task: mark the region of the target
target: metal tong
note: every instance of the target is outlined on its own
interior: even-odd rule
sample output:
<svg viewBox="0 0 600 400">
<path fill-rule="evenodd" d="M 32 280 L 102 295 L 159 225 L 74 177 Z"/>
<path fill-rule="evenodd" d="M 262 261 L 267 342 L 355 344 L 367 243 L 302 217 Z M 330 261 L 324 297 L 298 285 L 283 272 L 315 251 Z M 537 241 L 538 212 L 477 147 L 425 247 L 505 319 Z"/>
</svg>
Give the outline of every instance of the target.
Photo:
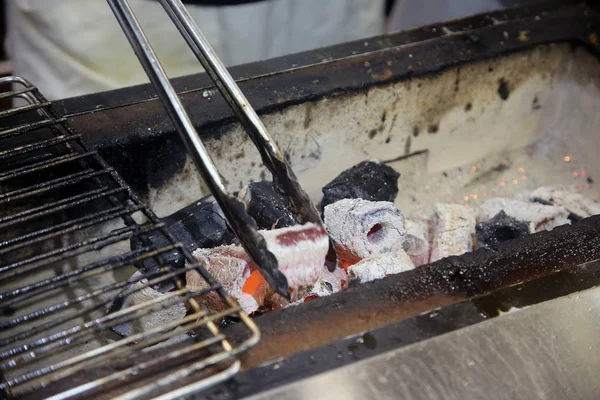
<svg viewBox="0 0 600 400">
<path fill-rule="evenodd" d="M 107 0 L 138 58 L 192 157 L 194 162 L 224 213 L 230 226 L 271 287 L 278 293 L 289 299 L 288 283 L 286 277 L 278 268 L 277 259 L 267 248 L 265 239 L 258 233 L 256 222 L 246 213 L 246 205 L 228 192 L 216 167 L 199 136 L 152 48 L 127 0 Z M 294 173 L 260 119 L 208 42 L 180 0 L 158 0 L 161 4 L 245 129 L 259 151 L 264 164 L 272 174 L 275 188 L 288 197 L 298 223 L 302 224 L 310 222 L 323 227 L 323 223 L 315 206 L 300 185 Z M 336 268 L 337 258 L 331 238 L 326 263 L 331 272 Z"/>
</svg>

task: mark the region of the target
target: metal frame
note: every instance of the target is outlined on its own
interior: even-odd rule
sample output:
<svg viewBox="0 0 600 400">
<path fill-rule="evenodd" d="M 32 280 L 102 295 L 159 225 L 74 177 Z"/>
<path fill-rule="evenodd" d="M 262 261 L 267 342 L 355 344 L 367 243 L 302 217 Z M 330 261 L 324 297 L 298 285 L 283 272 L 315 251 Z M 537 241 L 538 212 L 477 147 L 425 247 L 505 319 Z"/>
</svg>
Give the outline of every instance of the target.
<svg viewBox="0 0 600 400">
<path fill-rule="evenodd" d="M 232 376 L 240 369 L 240 363 L 234 357 L 258 342 L 260 335 L 256 326 L 219 284 L 211 277 L 182 244 L 177 242 L 152 211 L 145 207 L 118 174 L 94 151 L 88 151 L 64 118 L 59 117 L 37 88 L 21 77 L 0 78 L 0 83 L 12 83 L 16 89 L 0 94 L 0 98 L 26 102 L 0 113 L 0 281 L 3 287 L 0 304 L 4 317 L 0 318 L 0 367 L 4 379 L 0 384 L 5 395 L 41 395 L 42 387 L 56 399 L 73 398 L 108 390 L 112 383 L 123 385 L 121 398 L 135 399 L 158 393 L 164 398 L 175 398 L 201 389 Z M 52 393 L 53 383 L 80 373 L 87 367 L 111 365 L 129 355 L 140 353 L 153 345 L 191 330 L 202 335 L 200 339 L 156 356 L 152 359 L 84 383 L 60 393 Z M 182 320 L 164 324 L 77 355 L 64 354 L 97 334 L 106 334 L 116 325 L 125 323 L 185 301 L 191 310 Z M 164 281 L 172 281 L 176 289 L 160 297 L 90 320 L 89 313 L 105 309 L 116 298 L 121 299 Z M 161 265 L 161 271 L 140 279 L 98 286 L 95 279 L 151 257 Z M 218 328 L 218 321 L 225 316 L 236 316 L 247 331 L 244 339 L 233 342 Z M 61 291 L 86 284 L 87 292 L 49 306 L 36 307 L 36 303 Z M 184 286 L 184 275 L 191 269 L 198 271 L 206 282 L 206 289 L 192 291 Z M 140 376 L 159 365 L 164 365 L 153 381 L 140 387 L 129 386 L 132 376 Z M 179 381 L 215 365 L 220 367 L 196 382 L 169 394 Z M 172 270 L 163 259 L 163 254 L 174 251 L 180 252 L 186 260 L 186 268 Z M 221 303 L 224 311 L 212 314 L 203 309 L 196 298 L 211 295 Z M 162 248 L 154 248 L 145 235 L 154 230 L 160 231 L 171 244 Z M 105 258 L 99 253 L 102 249 L 123 242 L 128 250 Z M 138 237 L 145 247 L 129 251 L 129 240 Z M 46 365 L 36 366 L 35 362 L 48 356 L 59 357 Z M 47 278 L 41 274 L 54 270 L 54 276 Z M 79 326 L 74 318 L 84 318 L 85 322 Z"/>
</svg>

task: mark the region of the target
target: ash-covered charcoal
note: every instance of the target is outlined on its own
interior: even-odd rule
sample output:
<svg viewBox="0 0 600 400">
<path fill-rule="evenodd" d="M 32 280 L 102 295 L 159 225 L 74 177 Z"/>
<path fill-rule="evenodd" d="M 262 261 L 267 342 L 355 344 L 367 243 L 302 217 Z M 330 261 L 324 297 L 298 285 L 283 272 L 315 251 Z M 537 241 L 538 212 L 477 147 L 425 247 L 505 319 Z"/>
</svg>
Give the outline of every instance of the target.
<svg viewBox="0 0 600 400">
<path fill-rule="evenodd" d="M 346 286 L 348 278 L 346 271 L 341 268 L 336 268 L 334 272 L 330 272 L 325 268 L 320 278 L 304 297 L 304 300 L 327 296 L 340 291 Z"/>
<path fill-rule="evenodd" d="M 498 214 L 488 221 L 476 223 L 477 248 L 486 248 L 489 246 L 493 246 L 506 241 L 516 239 L 525 235 L 529 234 L 529 227 L 527 223 L 508 216 L 504 211 L 500 211 Z"/>
<path fill-rule="evenodd" d="M 208 196 L 164 218 L 163 222 L 179 242 L 183 243 L 190 251 L 200 247 L 207 248 L 230 244 L 237 242 L 235 235 L 229 230 L 224 216 L 214 197 Z M 160 230 L 154 230 L 147 235 L 151 243 L 157 248 L 165 247 L 172 243 L 164 236 Z M 177 250 L 165 254 L 165 260 L 171 267 L 178 268 L 183 267 L 185 262 L 183 257 Z M 159 269 L 159 263 L 154 258 L 150 258 L 135 266 L 147 273 L 156 273 Z M 140 239 L 136 237 L 131 242 L 131 249 L 135 250 L 144 247 Z M 162 292 L 171 289 L 173 286 L 161 285 L 157 290 Z"/>
<path fill-rule="evenodd" d="M 301 288 L 308 288 L 315 284 L 324 269 L 325 258 L 329 248 L 329 239 L 323 228 L 312 223 L 264 231 L 260 231 L 267 243 L 267 249 L 277 257 L 279 270 L 286 276 L 293 300 Z"/>
<path fill-rule="evenodd" d="M 112 330 L 121 336 L 127 337 L 159 326 L 165 324 L 180 320 L 186 315 L 186 309 L 183 302 L 177 302 L 173 299 L 169 300 L 165 298 L 165 301 L 173 301 L 172 305 L 166 308 L 153 311 L 146 315 L 114 326 Z M 134 306 L 166 295 L 150 287 L 147 287 L 130 294 L 121 301 L 115 301 L 111 307 L 110 311 L 113 312 L 127 307 Z M 132 290 L 139 289 L 148 282 L 139 271 L 136 271 L 130 279 L 133 284 L 125 289 Z"/>
<path fill-rule="evenodd" d="M 384 201 L 393 202 L 398 194 L 398 179 L 401 175 L 390 167 L 382 163 L 375 161 L 364 161 L 349 169 L 344 171 L 322 189 L 323 195 L 322 205 L 323 209 L 328 205 L 343 199 L 362 199 L 372 201 Z"/>
<path fill-rule="evenodd" d="M 488 200 L 481 204 L 479 209 L 478 220 L 482 221 L 486 221 L 492 218 L 503 210 L 507 215 L 520 221 L 524 221 L 528 223 L 530 233 L 546 230 L 550 230 L 558 226 L 571 223 L 568 218 L 569 213 L 564 207 L 558 206 L 527 202 L 504 198 L 497 198 Z"/>
<path fill-rule="evenodd" d="M 383 278 L 387 276 L 414 269 L 415 268 L 410 258 L 403 250 L 397 253 L 368 258 L 363 260 L 358 263 L 348 267 L 348 277 L 349 285 L 359 283 L 363 283 Z"/>
<path fill-rule="evenodd" d="M 329 240 L 324 230 L 315 224 L 309 223 L 291 227 L 259 231 L 266 240 L 268 250 L 274 254 L 278 261 L 278 267 L 286 277 L 294 301 L 300 292 L 312 287 L 325 269 L 324 264 L 329 244 Z M 211 275 L 222 284 L 225 290 L 238 301 L 246 313 L 250 314 L 262 307 L 272 310 L 277 309 L 289 304 L 287 300 L 277 294 L 271 289 L 263 276 L 241 246 L 222 246 L 210 249 L 197 249 L 193 253 Z M 193 270 L 186 273 L 187 286 L 193 290 L 207 289 L 207 284 L 197 271 Z M 214 311 L 222 311 L 223 303 L 212 293 L 197 299 L 207 308 Z"/>
<path fill-rule="evenodd" d="M 429 235 L 429 221 L 421 218 L 414 219 L 405 219 L 406 237 L 403 245 L 404 249 L 416 267 L 429 263 L 430 250 Z"/>
<path fill-rule="evenodd" d="M 256 222 L 259 229 L 269 229 L 293 226 L 297 224 L 294 214 L 291 210 L 289 204 L 289 199 L 277 191 L 271 181 L 251 182 L 239 192 L 238 197 L 247 204 L 247 212 Z"/>
<path fill-rule="evenodd" d="M 345 267 L 363 259 L 369 257 L 402 251 L 406 232 L 404 225 L 404 218 L 401 212 L 393 203 L 385 201 L 371 201 L 359 199 L 343 199 L 326 206 L 324 212 L 324 220 L 327 231 L 336 244 L 341 266 Z"/>
<path fill-rule="evenodd" d="M 247 296 L 243 296 L 243 287 L 247 279 L 251 276 L 252 262 L 242 247 L 233 245 L 228 246 L 221 246 L 209 249 L 203 248 L 196 249 L 193 254 L 204 267 L 209 274 L 222 284 L 224 289 L 239 302 L 247 313 L 252 313 L 258 309 L 258 304 L 249 300 Z M 186 287 L 193 291 L 200 291 L 209 287 L 206 281 L 197 270 L 190 270 L 186 272 Z M 220 299 L 216 293 L 210 293 L 199 298 L 200 302 L 213 311 L 217 312 L 222 311 L 227 307 Z"/>
<path fill-rule="evenodd" d="M 470 210 L 461 205 L 451 204 L 445 204 L 437 203 L 434 208 L 434 214 L 431 222 L 432 230 L 431 253 L 430 262 L 434 262 L 443 258 L 455 255 L 459 255 L 473 251 L 473 245 L 475 233 L 475 227 L 476 223 L 474 213 Z"/>
<path fill-rule="evenodd" d="M 568 210 L 569 214 L 569 219 L 574 222 L 591 216 L 600 214 L 600 204 L 586 197 L 581 194 L 562 187 L 548 186 L 538 188 L 529 194 L 529 200 L 540 203 L 561 206 Z"/>
</svg>

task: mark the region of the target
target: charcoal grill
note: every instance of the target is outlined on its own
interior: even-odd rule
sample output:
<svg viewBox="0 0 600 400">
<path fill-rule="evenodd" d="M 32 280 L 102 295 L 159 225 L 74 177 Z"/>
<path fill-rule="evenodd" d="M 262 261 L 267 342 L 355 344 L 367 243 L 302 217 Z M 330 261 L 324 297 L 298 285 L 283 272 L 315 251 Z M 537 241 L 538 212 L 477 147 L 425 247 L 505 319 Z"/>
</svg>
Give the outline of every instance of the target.
<svg viewBox="0 0 600 400">
<path fill-rule="evenodd" d="M 253 322 L 242 312 L 237 304 L 172 235 L 151 210 L 146 207 L 112 168 L 94 151 L 89 151 L 65 118 L 59 117 L 37 88 L 21 77 L 2 78 L 1 83 L 12 83 L 16 89 L 2 93 L 0 97 L 24 103 L 0 112 L 1 208 L 0 276 L 3 288 L 0 298 L 3 313 L 0 356 L 3 381 L 0 385 L 4 395 L 37 398 L 40 389 L 91 367 L 106 366 L 103 373 L 95 374 L 61 392 L 48 392 L 58 399 L 75 398 L 83 396 L 112 397 L 116 386 L 122 398 L 142 398 L 161 395 L 165 398 L 176 398 L 229 377 L 241 368 L 236 356 L 257 342 L 260 334 Z M 114 337 L 109 329 L 183 302 L 190 308 L 185 317 L 123 338 Z M 115 298 L 122 300 L 133 293 L 164 282 L 172 282 L 173 290 L 161 297 L 130 306 L 106 315 L 105 310 Z M 116 363 L 145 352 L 153 355 L 153 345 L 185 334 L 193 329 L 197 336 L 189 339 L 186 345 L 154 356 L 144 362 L 132 362 L 120 368 L 110 368 Z M 226 316 L 236 317 L 247 330 L 247 337 L 232 342 L 219 328 L 219 320 Z M 162 266 L 160 274 L 142 276 L 135 281 L 127 281 L 133 265 L 151 257 Z M 189 269 L 197 269 L 206 281 L 209 288 L 193 293 L 185 288 L 182 279 Z M 213 293 L 223 304 L 223 312 L 210 314 L 201 308 L 193 297 Z M 187 262 L 187 268 L 171 270 L 163 260 L 166 253 L 179 252 Z M 171 243 L 161 248 L 154 247 L 144 238 L 153 231 L 158 231 Z M 137 237 L 143 244 L 142 248 L 129 250 L 129 241 Z M 193 378 L 193 383 L 179 388 L 174 384 Z"/>
<path fill-rule="evenodd" d="M 467 144 L 490 152 L 492 177 L 500 155 L 484 140 L 491 137 L 497 144 L 509 136 L 512 149 L 535 155 L 546 139 L 561 153 L 551 167 L 575 167 L 578 159 L 586 168 L 587 177 L 571 178 L 572 169 L 559 169 L 560 180 L 575 179 L 596 195 L 597 152 L 598 44 L 600 17 L 593 1 L 550 0 L 482 15 L 233 68 L 231 73 L 282 147 L 307 191 L 317 202 L 321 187 L 340 171 L 368 158 L 380 158 L 401 172 L 399 204 L 402 209 L 418 210 L 419 202 L 410 197 L 425 193 L 419 183 L 429 175 L 444 183 L 444 172 L 457 188 L 472 187 L 474 174 L 461 181 L 459 169 L 477 164 L 477 173 L 485 169 L 476 159 L 481 155 L 465 152 Z M 400 382 L 418 388 L 444 381 L 456 391 L 443 393 L 444 385 L 435 386 L 441 398 L 466 398 L 464 380 L 487 395 L 490 388 L 509 394 L 516 387 L 536 398 L 536 385 L 552 388 L 546 398 L 560 399 L 576 393 L 582 398 L 596 398 L 599 391 L 594 374 L 574 374 L 551 380 L 561 368 L 583 363 L 563 349 L 588 352 L 599 345 L 597 335 L 577 336 L 571 325 L 585 332 L 596 332 L 598 324 L 593 316 L 600 282 L 600 217 L 596 217 L 510 242 L 494 249 L 444 259 L 430 265 L 256 318 L 263 339 L 241 358 L 241 371 L 233 378 L 199 394 L 198 398 L 229 399 L 250 395 L 327 398 L 331 393 L 310 391 L 330 378 L 342 383 L 350 377 L 360 383 L 353 393 L 394 398 L 406 394 L 390 383 Z M 96 149 L 158 216 L 166 216 L 208 193 L 151 86 L 146 85 L 55 102 L 53 106 L 80 132 L 87 148 Z M 265 171 L 254 149 L 206 74 L 174 79 L 172 83 L 228 185 L 242 187 L 251 180 L 264 179 Z M 464 342 L 478 342 L 495 331 L 496 320 L 501 328 L 523 327 L 523 336 L 500 343 L 514 349 L 543 344 L 537 368 L 526 368 L 512 357 L 507 363 L 445 364 L 434 373 L 435 355 L 423 365 L 421 354 L 432 348 L 452 362 L 476 355 L 502 361 L 503 347 L 482 345 L 474 352 Z M 87 375 L 107 373 L 104 368 L 82 368 L 79 372 L 46 387 L 50 394 L 80 386 Z M 243 343 L 248 337 L 248 324 L 234 324 L 218 328 L 232 343 Z M 408 357 L 419 365 L 415 374 L 384 374 L 402 363 Z M 522 317 L 495 318 L 512 308 L 531 307 Z M 584 372 L 599 370 L 598 357 L 587 357 Z M 448 183 L 439 184 L 435 195 L 446 194 Z M 529 379 L 521 387 L 514 384 L 516 375 Z M 561 347 L 576 337 L 581 347 Z M 492 381 L 478 378 L 500 374 L 503 378 Z M 415 400 L 432 391 L 410 393 Z M 574 159 L 568 166 L 561 159 L 568 154 Z M 543 366 L 551 355 L 552 372 Z M 292 382 L 268 394 L 269 389 Z M 149 359 L 140 353 L 139 363 Z"/>
</svg>

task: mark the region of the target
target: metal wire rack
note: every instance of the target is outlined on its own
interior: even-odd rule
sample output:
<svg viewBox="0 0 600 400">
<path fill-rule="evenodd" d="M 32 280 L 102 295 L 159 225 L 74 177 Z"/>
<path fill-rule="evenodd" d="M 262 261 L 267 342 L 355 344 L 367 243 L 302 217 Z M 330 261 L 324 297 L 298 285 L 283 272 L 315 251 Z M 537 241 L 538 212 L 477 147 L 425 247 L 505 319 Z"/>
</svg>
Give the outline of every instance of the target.
<svg viewBox="0 0 600 400">
<path fill-rule="evenodd" d="M 10 83 L 13 88 L 0 93 L 0 98 L 22 103 L 0 113 L 0 309 L 0 388 L 4 397 L 68 399 L 92 396 L 96 398 L 178 398 L 230 377 L 241 368 L 236 356 L 260 340 L 257 328 L 236 303 L 164 226 L 156 215 L 146 207 L 112 168 L 94 151 L 86 149 L 65 118 L 60 118 L 34 85 L 19 77 L 0 78 L 0 85 Z M 116 299 L 123 301 L 168 280 L 174 289 L 158 297 L 131 304 L 109 312 Z M 143 319 L 174 307 L 185 308 L 185 317 L 149 326 Z M 245 334 L 231 339 L 219 326 L 219 321 L 227 316 L 238 318 Z M 161 266 L 160 272 L 146 273 L 131 281 L 135 266 L 151 257 Z M 192 291 L 185 287 L 185 274 L 194 268 L 206 281 L 205 289 Z M 179 252 L 186 260 L 186 268 L 174 269 L 164 259 L 165 254 Z M 171 244 L 161 248 L 152 245 L 145 235 L 159 230 Z M 208 298 L 220 305 L 205 311 L 197 299 Z M 130 326 L 130 335 L 117 336 L 116 326 Z M 134 249 L 129 244 L 133 238 L 144 244 Z"/>
</svg>

